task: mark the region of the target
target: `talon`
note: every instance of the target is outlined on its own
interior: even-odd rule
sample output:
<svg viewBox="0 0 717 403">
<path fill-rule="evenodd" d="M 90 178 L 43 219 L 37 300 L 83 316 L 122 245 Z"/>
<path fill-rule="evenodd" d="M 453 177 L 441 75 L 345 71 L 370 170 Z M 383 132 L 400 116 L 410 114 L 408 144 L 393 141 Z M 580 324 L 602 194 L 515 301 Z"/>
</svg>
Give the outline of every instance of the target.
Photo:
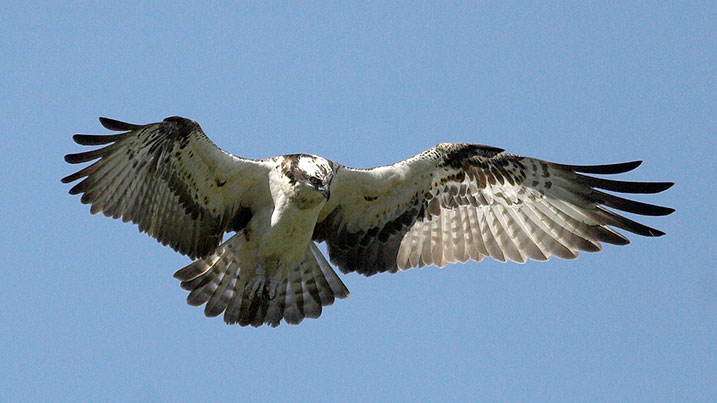
<svg viewBox="0 0 717 403">
<path fill-rule="evenodd" d="M 248 291 L 248 295 L 258 298 L 263 297 L 264 291 L 266 284 L 266 276 L 262 266 L 260 266 L 257 271 L 254 277 L 247 283 L 246 287 Z"/>
<path fill-rule="evenodd" d="M 272 295 L 271 294 L 268 286 L 265 286 L 262 291 L 262 295 L 261 296 L 262 300 L 266 302 L 269 301 L 273 300 L 276 296 L 276 294 Z"/>
</svg>

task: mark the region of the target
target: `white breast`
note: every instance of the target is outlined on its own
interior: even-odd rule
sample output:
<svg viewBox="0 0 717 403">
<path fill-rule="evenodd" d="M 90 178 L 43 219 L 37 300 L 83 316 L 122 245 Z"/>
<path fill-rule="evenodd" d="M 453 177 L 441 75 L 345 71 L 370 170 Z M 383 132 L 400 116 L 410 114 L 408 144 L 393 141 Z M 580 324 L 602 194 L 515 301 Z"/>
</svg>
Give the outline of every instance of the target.
<svg viewBox="0 0 717 403">
<path fill-rule="evenodd" d="M 307 208 L 306 204 L 299 205 L 297 195 L 282 188 L 282 181 L 278 178 L 272 178 L 272 195 L 274 204 L 271 210 L 267 209 L 255 215 L 249 225 L 252 238 L 251 243 L 259 258 L 264 258 L 268 271 L 276 264 L 289 268 L 302 257 L 311 239 L 318 216 L 323 204 L 323 200 Z"/>
</svg>

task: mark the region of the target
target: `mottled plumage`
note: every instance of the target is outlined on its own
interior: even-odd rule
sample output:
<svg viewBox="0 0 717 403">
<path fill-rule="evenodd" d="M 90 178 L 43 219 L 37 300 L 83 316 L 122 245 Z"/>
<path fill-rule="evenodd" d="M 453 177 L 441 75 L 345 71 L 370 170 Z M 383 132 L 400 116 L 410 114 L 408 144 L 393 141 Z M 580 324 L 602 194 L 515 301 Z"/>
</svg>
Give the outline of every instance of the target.
<svg viewBox="0 0 717 403">
<path fill-rule="evenodd" d="M 91 205 L 91 212 L 131 221 L 155 239 L 196 260 L 174 274 L 188 292 L 187 303 L 204 306 L 207 317 L 224 313 L 225 322 L 257 326 L 264 324 L 299 323 L 305 317 L 319 317 L 323 307 L 349 295 L 348 291 L 314 243 L 326 242 L 330 260 L 344 272 L 354 271 L 368 276 L 380 272 L 394 272 L 427 265 L 442 266 L 456 262 L 479 261 L 488 256 L 500 261 L 546 260 L 553 256 L 572 260 L 581 251 L 600 251 L 602 242 L 623 245 L 630 241 L 610 227 L 645 236 L 662 236 L 662 232 L 619 215 L 610 209 L 651 216 L 668 215 L 673 209 L 620 198 L 602 190 L 624 193 L 658 193 L 671 187 L 671 182 L 626 182 L 593 177 L 585 174 L 615 175 L 635 169 L 641 162 L 586 166 L 564 165 L 506 153 L 501 149 L 484 145 L 443 143 L 396 164 L 367 169 L 350 168 L 309 154 L 295 154 L 260 160 L 245 159 L 222 151 L 206 137 L 196 121 L 172 116 L 159 123 L 134 125 L 100 117 L 105 128 L 123 133 L 111 135 L 74 135 L 77 144 L 105 147 L 64 157 L 68 163 L 96 162 L 61 180 L 65 183 L 81 180 L 69 192 L 82 195 L 81 202 Z M 222 242 L 225 232 L 235 234 Z"/>
</svg>

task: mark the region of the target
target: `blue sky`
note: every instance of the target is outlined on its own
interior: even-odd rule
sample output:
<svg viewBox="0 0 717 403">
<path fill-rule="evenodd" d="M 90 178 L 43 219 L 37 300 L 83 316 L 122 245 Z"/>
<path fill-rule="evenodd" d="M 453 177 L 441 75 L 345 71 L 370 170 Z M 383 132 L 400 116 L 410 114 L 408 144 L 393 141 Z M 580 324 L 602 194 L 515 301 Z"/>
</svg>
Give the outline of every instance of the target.
<svg viewBox="0 0 717 403">
<path fill-rule="evenodd" d="M 713 2 L 593 3 L 576 5 L 466 2 L 276 3 L 224 6 L 91 2 L 16 2 L 4 5 L 0 26 L 0 116 L 4 130 L 0 156 L 4 168 L 0 242 L 4 258 L 4 277 L 0 291 L 0 401 L 86 400 L 151 401 L 208 400 L 390 401 L 403 400 L 710 400 L 717 396 L 717 284 L 715 257 L 716 48 L 716 8 Z M 139 233 L 134 226 L 91 214 L 59 179 L 74 170 L 61 157 L 80 148 L 71 142 L 72 133 L 102 133 L 99 115 L 143 124 L 174 114 L 194 118 L 220 147 L 243 156 L 259 158 L 304 151 L 360 168 L 394 162 L 444 141 L 486 143 L 517 153 L 559 162 L 589 164 L 643 159 L 645 163 L 624 179 L 676 181 L 668 192 L 640 199 L 678 209 L 673 215 L 642 220 L 668 233 L 657 240 L 631 236 L 632 245 L 581 255 L 580 260 L 503 264 L 491 261 L 373 276 L 341 275 L 352 295 L 325 309 L 322 318 L 276 329 L 229 326 L 185 304 L 186 295 L 171 275 L 189 260 Z"/>
</svg>

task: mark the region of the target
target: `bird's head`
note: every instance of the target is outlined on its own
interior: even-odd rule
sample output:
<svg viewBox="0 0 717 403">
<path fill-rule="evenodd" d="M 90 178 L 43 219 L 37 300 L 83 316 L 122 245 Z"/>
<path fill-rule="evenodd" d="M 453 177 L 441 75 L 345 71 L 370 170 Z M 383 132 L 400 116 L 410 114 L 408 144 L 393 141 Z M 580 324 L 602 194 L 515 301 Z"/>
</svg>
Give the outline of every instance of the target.
<svg viewBox="0 0 717 403">
<path fill-rule="evenodd" d="M 318 203 L 327 201 L 330 196 L 330 188 L 334 173 L 334 168 L 331 162 L 323 158 L 316 156 L 304 154 L 293 154 L 284 156 L 281 166 L 281 170 L 282 174 L 287 180 L 292 189 L 293 197 L 296 197 L 304 201 Z"/>
</svg>

